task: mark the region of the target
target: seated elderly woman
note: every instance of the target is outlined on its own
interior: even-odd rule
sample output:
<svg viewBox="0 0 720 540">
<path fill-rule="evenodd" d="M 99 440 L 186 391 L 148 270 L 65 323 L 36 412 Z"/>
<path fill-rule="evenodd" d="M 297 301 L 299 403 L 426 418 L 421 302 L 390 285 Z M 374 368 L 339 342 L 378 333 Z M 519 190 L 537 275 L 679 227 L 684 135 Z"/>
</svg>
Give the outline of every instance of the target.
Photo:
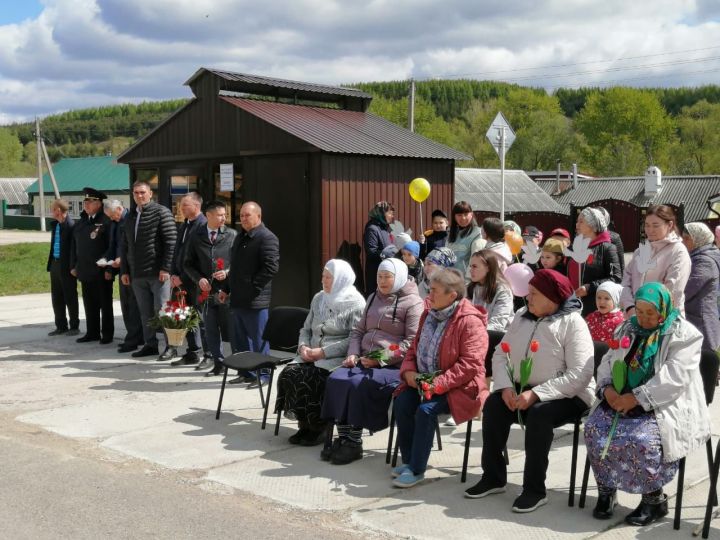
<svg viewBox="0 0 720 540">
<path fill-rule="evenodd" d="M 399 384 L 399 365 L 405 352 L 415 338 L 423 306 L 414 281 L 408 278 L 408 268 L 402 260 L 392 258 L 381 261 L 377 274 L 377 289 L 369 297 L 361 318 L 351 332 L 348 354 L 341 367 L 335 370 L 328 379 L 322 409 L 322 417 L 337 424 L 338 437 L 322 449 L 321 458 L 338 466 L 363 458 L 362 430 L 379 431 L 388 426 L 388 409 L 393 392 Z"/>
<path fill-rule="evenodd" d="M 488 397 L 483 409 L 483 445 L 482 460 L 483 476 L 479 482 L 464 493 L 467 498 L 481 498 L 491 494 L 504 492 L 507 480 L 507 469 L 503 454 L 512 423 L 523 422 L 525 429 L 524 435 L 525 459 L 522 494 L 513 502 L 512 511 L 521 513 L 530 512 L 547 503 L 545 481 L 554 428 L 573 421 L 591 405 L 594 396 L 593 367 L 594 348 L 587 326 L 581 315 L 582 304 L 573 293 L 573 288 L 568 278 L 553 270 L 538 270 L 529 283 L 528 306 L 519 311 L 508 328 L 503 342 L 496 348 L 493 359 L 494 392 Z M 522 361 L 529 357 L 534 358 L 526 386 L 520 387 Z"/>
<path fill-rule="evenodd" d="M 404 381 L 396 392 L 394 406 L 398 430 L 398 438 L 403 464 L 393 469 L 394 485 L 403 488 L 410 487 L 423 480 L 434 437 L 438 414 L 451 414 L 457 424 L 476 417 L 488 392 L 484 376 L 484 361 L 488 345 L 486 326 L 486 314 L 464 298 L 465 290 L 464 276 L 454 269 L 442 269 L 436 271 L 431 278 L 429 300 L 432 308 L 423 314 L 416 339 L 406 354 L 400 370 L 400 378 Z M 436 374 L 428 384 L 428 394 L 418 387 L 418 381 L 432 376 Z"/>
<path fill-rule="evenodd" d="M 598 485 L 599 497 L 593 514 L 596 519 L 609 519 L 613 515 L 617 489 L 642 495 L 641 504 L 624 519 L 628 524 L 644 526 L 668 514 L 667 498 L 661 488 L 673 479 L 678 468 L 678 460 L 704 444 L 710 436 L 709 418 L 699 367 L 701 354 L 702 334 L 683 318 L 672 304 L 671 294 L 665 286 L 657 282 L 649 282 L 640 287 L 635 294 L 635 315 L 621 326 L 614 336 L 622 342 L 619 349 L 609 351 L 603 359 L 597 373 L 599 405 L 590 416 L 585 427 L 585 437 L 588 454 Z M 616 384 L 625 384 L 619 394 L 614 387 L 615 361 L 626 366 Z M 614 432 L 612 426 L 616 417 Z"/>
<path fill-rule="evenodd" d="M 278 393 L 276 401 L 276 412 L 282 409 L 287 417 L 297 419 L 300 430 L 289 438 L 289 443 L 310 446 L 323 442 L 327 424 L 321 417 L 321 407 L 327 378 L 332 370 L 340 365 L 346 356 L 349 343 L 349 334 L 362 315 L 365 299 L 354 287 L 355 275 L 349 263 L 339 259 L 332 259 L 326 264 L 322 273 L 322 289 L 312 300 L 309 313 L 299 334 L 298 355 L 281 373 L 278 380 Z"/>
</svg>

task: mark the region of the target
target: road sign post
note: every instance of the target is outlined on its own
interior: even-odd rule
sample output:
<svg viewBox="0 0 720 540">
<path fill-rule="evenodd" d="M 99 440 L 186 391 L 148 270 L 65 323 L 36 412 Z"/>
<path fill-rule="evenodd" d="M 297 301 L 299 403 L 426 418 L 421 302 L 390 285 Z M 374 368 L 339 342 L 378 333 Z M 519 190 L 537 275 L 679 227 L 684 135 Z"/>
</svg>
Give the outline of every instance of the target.
<svg viewBox="0 0 720 540">
<path fill-rule="evenodd" d="M 510 125 L 501 112 L 498 112 L 486 134 L 488 140 L 495 149 L 500 159 L 501 198 L 500 219 L 504 221 L 505 215 L 505 156 L 507 151 L 512 145 L 516 136 Z"/>
</svg>

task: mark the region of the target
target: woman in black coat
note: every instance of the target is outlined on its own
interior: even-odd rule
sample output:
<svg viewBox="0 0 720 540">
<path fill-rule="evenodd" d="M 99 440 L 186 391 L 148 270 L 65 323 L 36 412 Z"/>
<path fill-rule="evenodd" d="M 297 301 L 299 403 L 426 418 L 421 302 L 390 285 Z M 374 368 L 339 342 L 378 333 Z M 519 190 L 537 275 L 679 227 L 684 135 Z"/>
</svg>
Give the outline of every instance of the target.
<svg viewBox="0 0 720 540">
<path fill-rule="evenodd" d="M 595 299 L 597 288 L 602 282 L 610 280 L 616 283 L 622 282 L 622 273 L 616 247 L 612 244 L 608 229 L 608 224 L 602 212 L 594 208 L 586 207 L 580 214 L 576 223 L 576 232 L 591 240 L 588 247 L 592 250 L 591 259 L 581 265 L 571 259 L 568 264 L 568 276 L 576 290 L 576 294 L 581 300 L 583 304 L 582 316 L 584 317 L 597 310 Z"/>
<path fill-rule="evenodd" d="M 376 277 L 378 268 L 382 259 L 381 255 L 384 248 L 392 243 L 392 239 L 390 229 L 390 225 L 394 220 L 394 207 L 388 201 L 382 201 L 377 203 L 369 212 L 369 221 L 366 223 L 364 231 L 363 242 L 365 253 L 365 287 L 366 297 L 377 289 Z"/>
</svg>

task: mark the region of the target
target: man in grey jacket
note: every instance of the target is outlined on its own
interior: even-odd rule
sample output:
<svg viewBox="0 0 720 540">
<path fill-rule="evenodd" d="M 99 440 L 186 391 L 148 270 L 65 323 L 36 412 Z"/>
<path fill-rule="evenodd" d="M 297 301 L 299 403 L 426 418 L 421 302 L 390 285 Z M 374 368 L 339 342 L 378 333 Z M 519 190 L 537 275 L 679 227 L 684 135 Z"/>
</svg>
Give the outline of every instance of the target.
<svg viewBox="0 0 720 540">
<path fill-rule="evenodd" d="M 177 230 L 173 216 L 169 209 L 153 201 L 151 187 L 147 182 L 138 181 L 133 184 L 133 196 L 136 207 L 124 224 L 125 241 L 121 255 L 121 265 L 122 269 L 121 282 L 126 285 L 132 284 L 141 315 L 145 345 L 138 351 L 131 354 L 134 358 L 159 355 L 158 342 L 155 329 L 149 327 L 148 322 L 171 297 L 170 273 L 177 234 Z M 161 355 L 158 360 L 165 360 Z"/>
</svg>

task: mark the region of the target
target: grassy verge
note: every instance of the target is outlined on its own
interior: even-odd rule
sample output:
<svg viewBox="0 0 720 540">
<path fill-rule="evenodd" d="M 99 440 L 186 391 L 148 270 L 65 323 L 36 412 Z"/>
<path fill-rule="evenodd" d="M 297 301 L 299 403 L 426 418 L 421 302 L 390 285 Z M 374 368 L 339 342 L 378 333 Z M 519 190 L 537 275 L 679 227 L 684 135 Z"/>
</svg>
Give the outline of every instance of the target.
<svg viewBox="0 0 720 540">
<path fill-rule="evenodd" d="M 16 295 L 34 293 L 50 292 L 50 278 L 46 268 L 49 245 L 45 243 L 20 243 L 0 246 L 0 296 Z"/>
</svg>

